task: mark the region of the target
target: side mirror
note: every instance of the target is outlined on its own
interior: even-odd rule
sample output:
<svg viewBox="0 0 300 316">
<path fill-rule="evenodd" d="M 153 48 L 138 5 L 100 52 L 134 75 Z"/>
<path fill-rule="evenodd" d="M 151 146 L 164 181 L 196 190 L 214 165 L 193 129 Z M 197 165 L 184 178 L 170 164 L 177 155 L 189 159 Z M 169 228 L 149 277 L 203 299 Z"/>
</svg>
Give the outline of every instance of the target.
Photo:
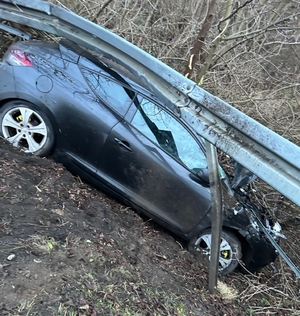
<svg viewBox="0 0 300 316">
<path fill-rule="evenodd" d="M 209 185 L 209 175 L 208 168 L 199 168 L 196 172 L 197 177 L 198 177 L 205 182 L 207 182 Z"/>
</svg>

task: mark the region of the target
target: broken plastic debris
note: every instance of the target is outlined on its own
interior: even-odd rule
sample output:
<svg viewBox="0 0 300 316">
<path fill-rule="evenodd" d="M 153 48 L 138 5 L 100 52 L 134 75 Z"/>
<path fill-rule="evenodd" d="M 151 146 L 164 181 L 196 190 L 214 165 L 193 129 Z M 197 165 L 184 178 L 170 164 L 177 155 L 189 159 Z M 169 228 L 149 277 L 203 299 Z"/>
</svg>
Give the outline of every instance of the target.
<svg viewBox="0 0 300 316">
<path fill-rule="evenodd" d="M 15 259 L 16 255 L 14 254 L 12 254 L 8 256 L 7 259 L 9 261 L 13 261 L 11 260 Z"/>
</svg>

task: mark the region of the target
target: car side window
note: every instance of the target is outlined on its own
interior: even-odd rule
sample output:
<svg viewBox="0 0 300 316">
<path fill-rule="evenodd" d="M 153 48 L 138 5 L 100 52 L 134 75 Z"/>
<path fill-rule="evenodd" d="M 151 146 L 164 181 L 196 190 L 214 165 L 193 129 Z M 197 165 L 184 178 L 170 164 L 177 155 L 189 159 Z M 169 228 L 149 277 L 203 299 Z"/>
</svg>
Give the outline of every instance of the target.
<svg viewBox="0 0 300 316">
<path fill-rule="evenodd" d="M 131 122 L 133 126 L 179 161 L 183 162 L 189 169 L 196 170 L 199 168 L 207 168 L 207 163 L 206 158 L 204 153 L 194 138 L 186 128 L 185 126 L 163 109 L 146 98 L 138 97 L 135 103 L 137 105 L 138 109 Z"/>
<path fill-rule="evenodd" d="M 116 111 L 123 116 L 125 115 L 128 109 L 132 102 L 132 100 L 127 93 L 122 85 L 119 84 L 107 77 L 102 75 L 101 73 L 86 70 L 82 70 L 82 72 L 87 81 L 94 90 L 97 95 L 101 99 L 110 107 Z"/>
</svg>

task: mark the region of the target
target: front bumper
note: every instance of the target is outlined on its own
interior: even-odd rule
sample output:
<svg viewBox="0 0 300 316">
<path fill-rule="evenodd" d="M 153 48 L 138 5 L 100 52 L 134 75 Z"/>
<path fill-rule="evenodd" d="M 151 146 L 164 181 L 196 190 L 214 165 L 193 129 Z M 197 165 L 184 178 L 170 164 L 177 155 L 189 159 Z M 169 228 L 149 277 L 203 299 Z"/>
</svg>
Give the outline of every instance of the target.
<svg viewBox="0 0 300 316">
<path fill-rule="evenodd" d="M 250 235 L 250 234 L 246 237 L 246 241 L 248 244 L 249 249 L 247 250 L 251 253 L 251 257 L 246 255 L 243 258 L 243 262 L 240 266 L 241 272 L 250 272 L 252 273 L 259 270 L 272 262 L 277 258 L 278 254 L 276 250 L 266 237 L 260 233 L 258 234 L 254 234 Z"/>
<path fill-rule="evenodd" d="M 224 219 L 223 225 L 228 227 L 237 231 L 241 237 L 243 249 L 242 263 L 239 268 L 244 272 L 255 272 L 274 261 L 278 255 L 278 253 L 265 234 L 260 228 L 256 220 L 256 216 L 258 216 L 262 222 L 266 224 L 266 227 L 270 233 L 271 236 L 278 242 L 280 236 L 284 236 L 280 233 L 281 228 L 278 222 L 273 221 L 266 211 L 251 203 L 239 204 L 237 206 L 231 209 L 227 210 Z"/>
</svg>

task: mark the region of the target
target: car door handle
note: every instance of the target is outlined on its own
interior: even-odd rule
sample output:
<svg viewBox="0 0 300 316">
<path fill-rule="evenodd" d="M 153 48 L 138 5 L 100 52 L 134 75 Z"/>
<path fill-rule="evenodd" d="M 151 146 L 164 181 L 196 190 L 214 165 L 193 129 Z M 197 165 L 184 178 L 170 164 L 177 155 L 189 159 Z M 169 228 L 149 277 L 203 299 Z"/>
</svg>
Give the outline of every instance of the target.
<svg viewBox="0 0 300 316">
<path fill-rule="evenodd" d="M 130 145 L 127 141 L 123 141 L 117 138 L 114 138 L 114 139 L 120 146 L 129 151 L 132 152 L 132 148 L 131 150 Z"/>
</svg>

